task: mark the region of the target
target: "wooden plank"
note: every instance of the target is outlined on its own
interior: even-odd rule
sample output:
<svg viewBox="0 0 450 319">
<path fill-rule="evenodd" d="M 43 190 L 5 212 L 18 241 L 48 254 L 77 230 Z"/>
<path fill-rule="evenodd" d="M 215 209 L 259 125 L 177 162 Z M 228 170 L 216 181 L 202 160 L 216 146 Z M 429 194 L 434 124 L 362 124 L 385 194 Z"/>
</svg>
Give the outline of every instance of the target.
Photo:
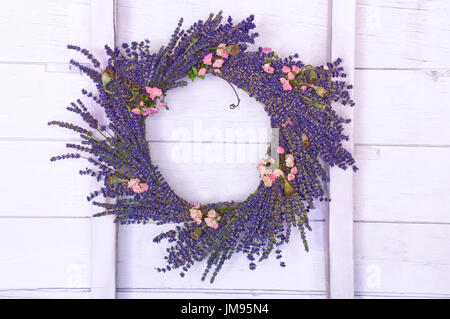
<svg viewBox="0 0 450 319">
<path fill-rule="evenodd" d="M 328 244 L 329 284 L 329 298 L 353 298 L 354 293 L 353 270 L 353 175 L 352 170 L 344 171 L 336 167 L 330 170 L 330 183 L 329 190 L 331 201 L 329 205 L 329 214 L 328 225 L 329 229 Z M 332 6 L 332 59 L 342 58 L 347 75 L 347 80 L 352 84 L 354 77 L 354 54 L 355 40 L 354 36 L 355 28 L 355 1 L 333 1 Z M 345 129 L 345 134 L 350 136 L 349 141 L 345 141 L 341 144 L 352 153 L 353 150 L 353 126 L 351 122 Z M 343 107 L 338 109 L 338 113 L 345 118 L 353 119 L 353 109 L 348 107 Z"/>
<path fill-rule="evenodd" d="M 164 289 L 142 289 L 118 289 L 117 296 L 118 299 L 232 299 L 230 298 L 237 299 L 326 299 L 326 291 L 300 291 L 278 290 L 270 290 L 224 289 L 180 289 L 176 288 L 172 289 L 168 288 Z"/>
<path fill-rule="evenodd" d="M 80 116 L 65 109 L 80 97 L 85 103 L 89 103 L 89 99 L 82 98 L 81 89 L 92 90 L 91 80 L 86 76 L 82 76 L 74 69 L 70 69 L 68 64 L 49 64 L 45 65 L 29 64 L 0 64 L 0 71 L 7 80 L 2 84 L 3 106 L 0 112 L 0 138 L 7 139 L 73 139 L 78 137 L 77 133 L 62 128 L 48 127 L 47 122 L 54 120 L 59 120 L 71 122 L 78 125 L 83 123 Z M 101 119 L 100 107 L 95 107 L 92 113 Z"/>
<path fill-rule="evenodd" d="M 3 168 L 0 173 L 0 178 L 5 182 L 0 184 L 0 192 L 2 196 L 2 209 L 0 209 L 0 216 L 19 217 L 75 217 L 90 216 L 99 210 L 91 205 L 85 198 L 93 191 L 99 188 L 95 178 L 78 175 L 79 170 L 89 167 L 88 162 L 83 160 L 69 160 L 50 162 L 50 157 L 67 153 L 65 142 L 49 141 L 27 141 L 15 140 L 13 141 L 0 141 L 0 151 Z"/>
<path fill-rule="evenodd" d="M 163 110 L 155 116 L 146 120 L 147 128 L 147 139 L 153 141 L 160 141 L 235 142 L 266 143 L 270 142 L 270 120 L 262 105 L 253 98 L 249 97 L 243 90 L 237 91 L 241 100 L 239 107 L 231 110 L 229 105 L 236 102 L 236 96 L 227 82 L 219 78 L 208 75 L 205 81 L 195 81 L 187 87 L 172 90 L 166 100 L 170 109 L 167 111 Z"/>
<path fill-rule="evenodd" d="M 165 249 L 169 245 L 165 242 L 158 244 L 152 242 L 153 238 L 161 232 L 173 228 L 175 225 L 130 225 L 120 226 L 119 230 L 118 281 L 117 286 L 119 290 L 148 288 L 157 289 L 204 289 L 206 294 L 210 290 L 225 289 L 257 291 L 271 289 L 294 292 L 305 291 L 318 291 L 324 293 L 326 289 L 325 274 L 325 254 L 324 247 L 326 232 L 323 222 L 311 222 L 313 232 L 308 234 L 310 245 L 309 253 L 304 251 L 299 233 L 293 230 L 290 244 L 284 247 L 282 255 L 286 263 L 286 268 L 279 267 L 279 261 L 273 256 L 258 265 L 255 271 L 249 271 L 247 257 L 241 254 L 234 256 L 224 265 L 212 286 L 208 281 L 202 282 L 200 278 L 206 263 L 195 264 L 183 279 L 177 271 L 166 273 L 158 273 L 154 268 L 164 266 L 165 262 L 163 258 L 166 253 Z M 272 280 L 275 275 L 277 280 Z M 177 294 L 171 298 L 177 298 Z"/>
<path fill-rule="evenodd" d="M 356 66 L 362 68 L 449 68 L 450 64 L 448 57 L 450 53 L 450 44 L 447 40 L 450 36 L 450 22 L 448 18 L 450 11 L 450 3 L 444 0 L 430 1 L 402 0 L 383 0 L 377 1 L 359 0 L 357 8 L 356 33 Z"/>
<path fill-rule="evenodd" d="M 152 1 L 150 6 L 146 0 L 118 0 L 118 42 L 140 41 L 146 38 L 150 39 L 154 50 L 158 50 L 161 45 L 167 44 L 177 24 L 180 17 L 184 17 L 184 26 L 188 27 L 199 19 L 205 20 L 211 12 L 216 13 L 223 9 L 225 18 L 232 16 L 236 24 L 251 14 L 255 14 L 255 23 L 257 27 L 257 31 L 260 35 L 256 40 L 256 44 L 249 49 L 253 50 L 260 46 L 264 47 L 268 46 L 272 48 L 278 53 L 285 56 L 298 52 L 302 60 L 309 64 L 323 64 L 328 57 L 329 47 L 329 0 L 314 1 L 298 0 L 284 0 L 282 14 L 276 13 L 280 3 L 274 0 L 262 1 L 248 1 L 232 0 L 220 3 L 220 6 L 213 2 L 205 0 L 189 1 L 178 0 L 169 2 L 162 0 Z"/>
<path fill-rule="evenodd" d="M 67 44 L 75 44 L 89 48 L 91 36 L 91 15 L 90 0 L 77 0 L 55 1 L 47 0 L 41 1 L 27 0 L 3 2 L 0 14 L 0 41 L 6 45 L 0 53 L 0 61 L 13 62 L 25 61 L 30 62 L 66 62 L 74 55 L 66 49 Z"/>
<path fill-rule="evenodd" d="M 91 298 L 115 298 L 116 284 L 116 247 L 117 225 L 113 223 L 114 216 L 104 216 L 106 217 L 92 219 L 92 250 L 91 261 L 92 265 L 91 270 Z M 107 44 L 113 48 L 115 44 L 115 32 L 114 28 L 115 22 L 115 1 L 111 0 L 98 0 L 91 3 L 91 24 L 93 27 L 91 33 L 91 45 L 94 55 L 98 57 L 99 61 L 104 63 L 107 59 L 104 49 L 104 45 Z"/>
<path fill-rule="evenodd" d="M 450 86 L 450 71 L 440 70 L 435 71 L 427 70 L 357 70 L 355 74 L 355 86 L 358 93 L 356 97 L 357 107 L 355 111 L 355 143 L 366 144 L 397 144 L 420 145 L 449 145 L 450 137 L 450 129 L 447 125 L 450 121 L 450 102 L 448 90 Z"/>
<path fill-rule="evenodd" d="M 360 296 L 369 296 L 376 295 L 397 297 L 402 296 L 409 297 L 428 296 L 428 298 L 435 296 L 440 297 L 450 296 L 450 256 L 447 251 L 450 244 L 450 225 L 424 224 L 374 223 L 355 223 L 355 235 L 358 239 L 355 243 L 355 292 Z"/>
<path fill-rule="evenodd" d="M 436 163 L 446 163 L 450 161 L 450 147 L 388 147 L 374 146 L 372 147 L 357 147 L 356 154 L 360 169 L 355 176 L 355 219 L 366 221 L 387 221 L 441 223 L 450 223 L 450 209 L 448 205 L 448 195 L 450 191 L 450 169 L 445 165 L 440 165 Z M 360 153 L 365 152 L 364 156 Z"/>
<path fill-rule="evenodd" d="M 70 218 L 66 219 L 54 218 L 0 218 L 0 242 L 2 242 L 2 256 L 0 260 L 0 297 L 12 297 L 16 296 L 29 297 L 40 296 L 38 289 L 52 289 L 56 290 L 67 289 L 78 289 L 78 293 L 89 290 L 90 282 L 90 219 L 84 218 Z M 44 291 L 42 296 L 49 296 Z"/>
</svg>

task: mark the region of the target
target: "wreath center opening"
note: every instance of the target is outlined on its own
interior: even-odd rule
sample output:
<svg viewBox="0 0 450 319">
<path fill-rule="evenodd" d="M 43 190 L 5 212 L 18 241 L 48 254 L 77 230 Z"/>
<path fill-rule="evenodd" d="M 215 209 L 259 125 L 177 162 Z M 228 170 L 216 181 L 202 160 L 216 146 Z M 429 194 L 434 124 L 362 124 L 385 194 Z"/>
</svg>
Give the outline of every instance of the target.
<svg viewBox="0 0 450 319">
<path fill-rule="evenodd" d="M 238 104 L 235 92 L 225 80 L 209 74 L 205 80 L 194 81 L 186 87 L 179 88 L 169 91 L 165 100 L 169 109 L 168 111 L 162 110 L 155 115 L 146 118 L 146 138 L 150 143 L 150 155 L 154 164 L 159 167 L 160 171 L 173 190 L 187 201 L 207 203 L 232 200 L 236 201 L 243 200 L 258 187 L 260 180 L 256 167 L 260 159 L 265 156 L 271 135 L 270 120 L 262 105 L 243 91 L 235 88 L 240 100 L 239 107 L 231 109 L 230 104 Z"/>
</svg>

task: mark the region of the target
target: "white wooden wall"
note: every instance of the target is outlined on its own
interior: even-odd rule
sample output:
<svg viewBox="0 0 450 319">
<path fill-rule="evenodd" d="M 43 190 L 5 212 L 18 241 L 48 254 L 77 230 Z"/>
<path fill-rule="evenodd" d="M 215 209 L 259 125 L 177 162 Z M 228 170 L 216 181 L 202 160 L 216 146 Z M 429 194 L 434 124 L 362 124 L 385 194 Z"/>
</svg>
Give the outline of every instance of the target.
<svg viewBox="0 0 450 319">
<path fill-rule="evenodd" d="M 445 164 L 450 159 L 449 94 L 450 6 L 449 1 L 389 0 L 358 1 L 356 7 L 355 36 L 355 73 L 354 150 L 361 170 L 353 178 L 354 242 L 354 292 L 356 297 L 450 297 L 450 210 L 447 205 L 450 171 Z M 89 298 L 98 296 L 98 264 L 106 261 L 91 259 L 99 237 L 90 216 L 95 211 L 84 199 L 96 183 L 76 173 L 87 166 L 81 161 L 48 162 L 51 155 L 65 152 L 64 144 L 77 138 L 65 130 L 47 127 L 46 122 L 55 119 L 74 120 L 64 107 L 79 96 L 81 88 L 90 86 L 88 79 L 68 67 L 67 61 L 74 56 L 64 48 L 67 43 L 98 49 L 98 0 L 48 1 L 19 0 L 2 3 L 0 13 L 0 92 L 3 99 L 0 108 L 1 199 L 0 220 L 0 297 L 38 297 Z M 227 107 L 236 99 L 228 83 L 212 78 L 205 81 L 196 81 L 187 88 L 172 91 L 168 99 L 170 110 L 148 121 L 152 156 L 173 188 L 189 200 L 202 202 L 244 198 L 258 183 L 254 163 L 265 151 L 265 139 L 261 134 L 248 140 L 234 140 L 225 132 L 244 127 L 264 130 L 270 124 L 259 103 L 241 94 L 241 105 L 233 111 Z M 328 260 L 329 218 L 327 205 L 320 206 L 311 216 L 313 232 L 309 234 L 311 250 L 306 254 L 296 233 L 284 253 L 287 265 L 283 270 L 274 259 L 262 263 L 253 273 L 249 271 L 242 257 L 236 257 L 226 264 L 213 286 L 198 281 L 203 265 L 198 265 L 183 279 L 176 274 L 158 274 L 152 269 L 162 264 L 165 246 L 153 244 L 152 237 L 164 228 L 150 225 L 122 226 L 118 231 L 116 294 L 117 298 L 263 298 L 325 298 L 329 296 L 330 278 Z M 343 1 L 284 1 L 282 10 L 276 1 L 228 1 L 215 4 L 207 0 L 171 1 L 115 0 L 115 34 L 117 43 L 149 38 L 156 49 L 167 41 L 180 17 L 184 16 L 186 25 L 221 9 L 238 20 L 254 12 L 259 36 L 256 46 L 269 46 L 282 55 L 298 52 L 306 63 L 321 64 L 332 57 L 332 15 Z M 107 9 L 102 16 L 113 26 L 114 15 Z M 221 156 L 234 153 L 245 154 L 243 158 Z M 114 240 L 113 231 L 106 240 Z"/>
</svg>

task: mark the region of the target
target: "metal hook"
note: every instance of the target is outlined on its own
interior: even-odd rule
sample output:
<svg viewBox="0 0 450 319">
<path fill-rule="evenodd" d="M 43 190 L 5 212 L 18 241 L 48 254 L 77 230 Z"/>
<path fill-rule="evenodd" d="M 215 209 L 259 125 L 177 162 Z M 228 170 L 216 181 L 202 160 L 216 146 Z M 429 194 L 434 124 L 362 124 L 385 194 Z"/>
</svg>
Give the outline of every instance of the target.
<svg viewBox="0 0 450 319">
<path fill-rule="evenodd" d="M 226 80 L 229 85 L 230 85 L 234 92 L 236 96 L 238 101 L 236 106 L 234 103 L 230 104 L 230 109 L 234 109 L 239 106 L 240 102 L 240 99 L 237 92 L 231 83 L 227 80 Z"/>
</svg>

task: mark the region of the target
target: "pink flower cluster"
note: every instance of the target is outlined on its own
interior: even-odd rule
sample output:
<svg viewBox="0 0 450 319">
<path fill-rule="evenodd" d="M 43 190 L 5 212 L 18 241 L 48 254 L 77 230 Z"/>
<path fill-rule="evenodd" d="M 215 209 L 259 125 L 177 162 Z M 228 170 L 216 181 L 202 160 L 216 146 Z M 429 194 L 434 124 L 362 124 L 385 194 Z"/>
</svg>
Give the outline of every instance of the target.
<svg viewBox="0 0 450 319">
<path fill-rule="evenodd" d="M 216 51 L 217 57 L 213 57 L 212 53 L 207 54 L 203 59 L 202 63 L 206 66 L 211 66 L 214 68 L 214 72 L 218 74 L 222 74 L 220 69 L 224 63 L 224 59 L 226 59 L 229 57 L 229 53 L 226 49 L 226 44 L 222 43 L 218 45 L 218 49 Z M 203 67 L 198 70 L 198 75 L 201 76 L 205 75 L 207 71 L 207 67 Z"/>
<path fill-rule="evenodd" d="M 292 90 L 292 85 L 291 87 L 290 81 L 295 79 L 295 76 L 298 72 L 299 74 L 300 68 L 297 66 L 295 65 L 291 68 L 287 66 L 283 66 L 282 71 L 282 72 L 286 73 L 286 77 L 283 77 L 279 79 L 282 84 L 283 88 L 283 90 Z"/>
<path fill-rule="evenodd" d="M 145 183 L 140 183 L 140 179 L 130 179 L 128 182 L 128 187 L 133 189 L 132 190 L 136 193 L 142 193 L 148 190 L 149 186 Z"/>
<path fill-rule="evenodd" d="M 152 115 L 158 113 L 159 110 L 155 107 L 148 107 L 144 108 L 144 101 L 139 102 L 139 107 L 137 107 L 131 110 L 132 114 L 147 116 Z M 155 87 L 151 88 L 149 87 L 145 87 L 146 92 L 153 101 L 157 98 L 161 96 L 162 96 L 163 92 L 159 88 Z M 167 104 L 161 102 L 158 106 L 167 108 Z"/>
<path fill-rule="evenodd" d="M 274 169 L 270 167 L 270 164 L 272 164 L 276 161 L 272 158 L 270 158 L 266 160 L 261 160 L 260 164 L 257 167 L 258 170 L 260 174 L 260 180 L 264 181 L 264 185 L 267 187 L 271 187 L 276 179 L 284 175 L 282 171 L 279 169 Z"/>
<path fill-rule="evenodd" d="M 295 174 L 297 174 L 298 170 L 294 165 L 295 165 L 294 159 L 294 155 L 292 154 L 287 154 L 285 157 L 285 159 L 286 167 L 290 168 L 290 172 L 287 176 L 287 179 L 290 181 L 295 179 Z"/>
<path fill-rule="evenodd" d="M 216 230 L 219 226 L 218 222 L 219 222 L 221 218 L 218 214 L 214 209 L 210 209 L 212 210 L 209 210 L 204 219 L 206 225 Z M 203 219 L 203 213 L 201 212 L 199 203 L 198 202 L 194 204 L 194 205 L 190 210 L 190 214 L 191 218 L 195 221 L 195 223 L 199 225 L 202 223 Z"/>
</svg>

